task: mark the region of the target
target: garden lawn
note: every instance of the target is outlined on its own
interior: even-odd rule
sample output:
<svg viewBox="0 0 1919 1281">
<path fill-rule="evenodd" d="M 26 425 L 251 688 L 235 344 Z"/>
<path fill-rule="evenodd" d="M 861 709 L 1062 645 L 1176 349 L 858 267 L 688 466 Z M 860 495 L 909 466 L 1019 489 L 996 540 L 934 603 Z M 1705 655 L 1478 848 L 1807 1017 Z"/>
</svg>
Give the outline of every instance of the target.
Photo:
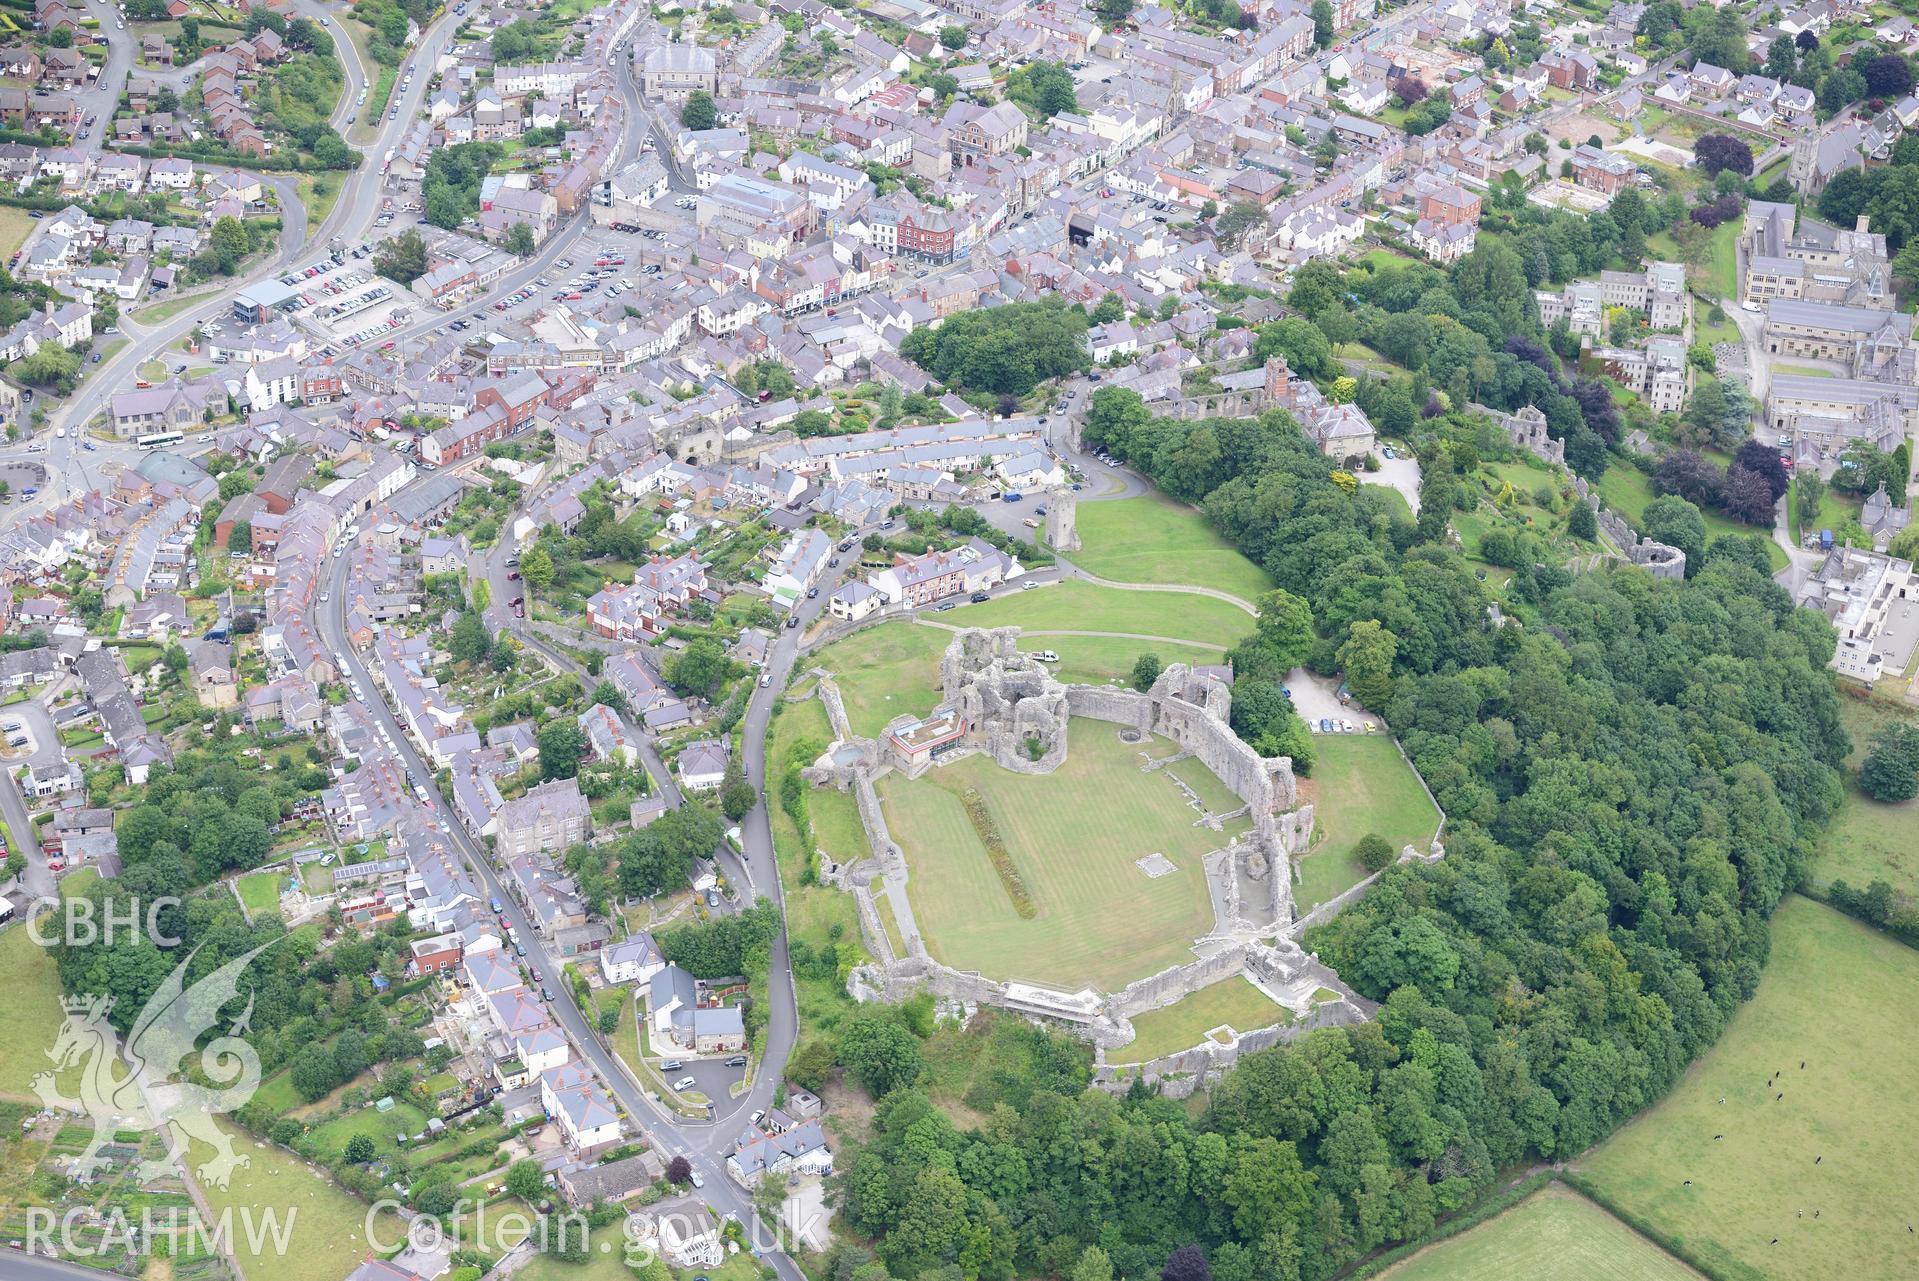
<svg viewBox="0 0 1919 1281">
<path fill-rule="evenodd" d="M 61 1022 L 61 990 L 52 952 L 35 944 L 24 921 L 0 933 L 0 973 L 6 974 L 6 982 L 0 985 L 0 1026 L 11 1030 L 0 1050 L 0 1097 L 34 1100 L 31 1077 L 52 1067 L 45 1055 Z"/>
<path fill-rule="evenodd" d="M 1863 504 L 1862 500 L 1847 494 L 1836 493 L 1828 487 L 1821 494 L 1816 517 L 1810 531 L 1815 533 L 1820 529 L 1831 529 L 1836 537 L 1842 534 L 1846 526 L 1860 520 Z M 1798 517 L 1798 481 L 1796 476 L 1789 497 L 1794 532 L 1802 538 L 1807 531 L 1806 526 Z"/>
<path fill-rule="evenodd" d="M 1368 874 L 1352 853 L 1357 842 L 1370 832 L 1384 837 L 1396 852 L 1409 843 L 1423 850 L 1433 837 L 1441 817 L 1412 768 L 1401 755 L 1388 734 L 1324 734 L 1314 737 L 1318 754 L 1312 777 L 1300 780 L 1301 799 L 1315 803 L 1315 844 L 1296 864 L 1295 900 L 1303 912 L 1350 888 Z"/>
<path fill-rule="evenodd" d="M 1199 1045 L 1209 1032 L 1224 1024 L 1241 1033 L 1292 1019 L 1291 1013 L 1242 976 L 1235 976 L 1196 991 L 1174 1003 L 1134 1017 L 1135 1040 L 1108 1055 L 1113 1062 L 1143 1063 Z"/>
<path fill-rule="evenodd" d="M 537 1253 L 514 1274 L 517 1281 L 633 1281 L 639 1274 L 628 1268 L 624 1261 L 625 1242 L 623 1232 L 623 1220 L 591 1233 L 589 1240 L 589 1259 L 581 1264 L 567 1263 L 547 1255 Z"/>
<path fill-rule="evenodd" d="M 226 1189 L 196 1177 L 216 1220 L 227 1214 L 232 1225 L 231 1246 L 249 1281 L 338 1281 L 369 1254 L 365 1231 L 368 1207 L 286 1152 L 257 1140 L 223 1119 L 215 1122 L 231 1137 L 236 1155 L 245 1154 L 251 1164 L 234 1172 Z M 378 1230 L 387 1241 L 403 1240 L 404 1226 L 388 1220 Z M 196 1166 L 213 1154 L 201 1144 L 191 1146 L 189 1161 Z M 284 1243 L 268 1228 L 267 1213 L 273 1213 L 284 1232 Z M 246 1231 L 250 1223 L 259 1229 L 256 1236 Z"/>
<path fill-rule="evenodd" d="M 904 712 L 922 716 L 931 712 L 939 700 L 939 658 L 952 637 L 945 632 L 899 620 L 861 631 L 820 651 L 814 663 L 836 675 L 854 734 L 866 737 L 876 736 L 887 723 Z"/>
<path fill-rule="evenodd" d="M 1396 1281 L 1693 1281 L 1700 1275 L 1578 1193 L 1553 1183 L 1484 1223 L 1429 1248 L 1378 1275 Z"/>
<path fill-rule="evenodd" d="M 364 1135 L 372 1140 L 378 1153 L 388 1155 L 401 1149 L 395 1138 L 398 1134 L 417 1135 L 426 1127 L 426 1114 L 415 1105 L 397 1100 L 391 1111 L 381 1112 L 370 1105 L 352 1111 L 313 1130 L 311 1139 L 329 1164 L 338 1160 L 353 1136 Z"/>
<path fill-rule="evenodd" d="M 1030 591 L 1022 591 L 934 616 L 939 621 L 960 627 L 993 627 L 1016 625 L 1030 631 L 1062 630 L 1156 637 L 1227 647 L 1235 645 L 1255 629 L 1254 617 L 1228 602 L 1194 593 L 1131 590 L 1070 579 Z"/>
<path fill-rule="evenodd" d="M 1911 1104 L 1911 1066 L 1919 1056 L 1919 953 L 1812 900 L 1789 895 L 1771 921 L 1772 951 L 1754 999 L 1736 1012 L 1716 1045 L 1692 1066 L 1673 1093 L 1574 1165 L 1583 1183 L 1657 1239 L 1725 1276 L 1761 1276 L 1779 1281 L 1843 1277 L 1856 1281 L 1911 1277 L 1919 1250 L 1912 1233 L 1912 1189 L 1919 1180 L 1919 1112 Z"/>
<path fill-rule="evenodd" d="M 1014 774 L 980 754 L 938 768 L 915 781 L 889 774 L 878 788 L 888 822 L 910 865 L 908 896 L 919 927 L 934 958 L 954 968 L 1074 990 L 1087 985 L 1107 991 L 1191 958 L 1191 943 L 1214 922 L 1200 858 L 1220 843 L 1219 835 L 1194 826 L 1194 812 L 1172 780 L 1139 773 L 1143 750 L 1162 757 L 1174 751 L 1171 741 L 1156 738 L 1148 744 L 1123 744 L 1111 724 L 1078 718 L 1070 722 L 1068 760 L 1050 775 Z M 1037 912 L 1032 919 L 1021 919 L 960 799 L 969 787 L 981 793 Z M 1171 860 L 1176 871 L 1151 880 L 1133 862 L 1158 851 Z"/>
<path fill-rule="evenodd" d="M 1812 869 L 1815 880 L 1825 883 L 1841 879 L 1860 890 L 1882 879 L 1895 889 L 1911 896 L 1919 893 L 1919 799 L 1889 805 L 1873 800 L 1858 789 L 1855 776 L 1849 769 L 1845 795 L 1838 812 L 1823 833 Z M 1842 686 L 1840 701 L 1842 721 L 1854 744 L 1849 766 L 1855 771 L 1878 730 L 1895 721 L 1919 725 L 1919 718 L 1888 699 L 1859 696 Z"/>
<path fill-rule="evenodd" d="M 1081 551 L 1067 554 L 1073 563 L 1097 576 L 1121 582 L 1203 586 L 1229 593 L 1252 604 L 1274 586 L 1267 574 L 1219 535 L 1200 512 L 1157 493 L 1139 497 L 1082 503 L 1077 506 L 1077 527 L 1082 543 Z"/>
<path fill-rule="evenodd" d="M 1051 650 L 1059 655 L 1061 661 L 1052 667 L 1055 676 L 1063 683 L 1103 684 L 1107 683 L 1130 684 L 1136 660 L 1144 653 L 1156 654 L 1165 666 L 1178 661 L 1191 665 L 1223 663 L 1224 648 L 1163 641 L 1146 641 L 1117 637 L 1098 637 L 1034 635 L 1020 639 L 1019 649 L 1028 652 Z"/>
<path fill-rule="evenodd" d="M 1720 342 L 1741 343 L 1742 336 L 1729 317 L 1713 322 L 1709 316 L 1709 308 L 1713 305 L 1709 300 L 1695 297 L 1694 340 L 1698 343 L 1714 344 Z"/>
<path fill-rule="evenodd" d="M 263 913 L 277 911 L 283 874 L 270 871 L 259 871 L 239 878 L 237 888 L 241 900 L 251 913 Z"/>
<path fill-rule="evenodd" d="M 1649 477 L 1628 465 L 1615 461 L 1600 480 L 1598 488 L 1604 504 L 1625 516 L 1636 527 L 1640 524 L 1646 507 L 1655 496 Z M 1757 536 L 1766 544 L 1769 560 L 1775 572 L 1788 564 L 1786 553 L 1771 538 L 1770 531 L 1740 524 L 1716 512 L 1701 509 L 1708 543 L 1723 534 Z"/>
</svg>

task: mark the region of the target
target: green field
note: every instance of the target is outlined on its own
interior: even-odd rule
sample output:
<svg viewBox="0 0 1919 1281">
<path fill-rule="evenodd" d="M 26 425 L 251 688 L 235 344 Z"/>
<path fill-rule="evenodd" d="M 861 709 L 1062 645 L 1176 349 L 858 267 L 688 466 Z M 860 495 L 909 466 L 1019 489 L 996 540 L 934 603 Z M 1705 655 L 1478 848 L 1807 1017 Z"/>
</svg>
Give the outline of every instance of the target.
<svg viewBox="0 0 1919 1281">
<path fill-rule="evenodd" d="M 1691 1281 L 1700 1275 L 1577 1193 L 1556 1184 L 1545 1187 L 1507 1211 L 1451 1239 L 1436 1244 L 1378 1275 L 1396 1281 Z"/>
<path fill-rule="evenodd" d="M 1236 976 L 1201 989 L 1172 1004 L 1132 1018 L 1136 1039 L 1108 1056 L 1114 1062 L 1144 1062 L 1196 1046 L 1215 1028 L 1226 1025 L 1242 1033 L 1290 1019 L 1291 1014 L 1244 977 Z"/>
<path fill-rule="evenodd" d="M 0 1058 L 0 1097 L 34 1100 L 31 1077 L 52 1067 L 44 1052 L 50 1047 L 61 1020 L 61 988 L 52 952 L 35 944 L 24 921 L 0 933 L 0 972 L 7 976 L 6 984 L 0 985 L 0 1025 L 12 1029 Z"/>
<path fill-rule="evenodd" d="M 1087 984 L 1107 991 L 1191 958 L 1191 943 L 1214 922 L 1200 857 L 1221 843 L 1221 836 L 1193 826 L 1194 813 L 1172 781 L 1138 773 L 1143 745 L 1121 743 L 1111 724 L 1075 718 L 1070 724 L 1067 761 L 1050 775 L 1014 774 L 978 754 L 935 769 L 916 781 L 889 774 L 878 786 L 888 823 L 912 867 L 907 890 L 916 920 L 934 958 L 955 968 L 1075 989 Z M 1033 919 L 1020 918 L 960 799 L 968 788 L 978 789 L 1002 834 L 1014 865 L 1037 910 Z M 1175 863 L 1175 872 L 1151 880 L 1133 863 L 1157 851 Z M 1149 747 L 1157 756 L 1170 753 L 1171 743 L 1155 739 Z"/>
<path fill-rule="evenodd" d="M 836 675 L 853 733 L 865 737 L 876 736 L 888 722 L 905 712 L 924 717 L 939 701 L 939 658 L 952 638 L 947 632 L 897 620 L 866 629 L 821 650 L 813 662 Z"/>
<path fill-rule="evenodd" d="M 1396 851 L 1410 842 L 1423 850 L 1433 837 L 1441 816 L 1388 734 L 1316 736 L 1318 755 L 1312 779 L 1300 781 L 1301 800 L 1314 801 L 1317 840 L 1309 853 L 1298 862 L 1295 900 L 1303 912 L 1350 888 L 1367 874 L 1351 852 L 1359 840 L 1371 832 L 1384 837 Z"/>
<path fill-rule="evenodd" d="M 262 871 L 245 875 L 238 880 L 237 889 L 241 900 L 250 912 L 257 914 L 277 911 L 282 883 L 287 878 L 281 873 L 270 871 Z"/>
<path fill-rule="evenodd" d="M 244 1154 L 251 1164 L 235 1171 L 225 1190 L 206 1180 L 198 1180 L 216 1220 L 230 1214 L 232 1248 L 250 1281 L 335 1281 L 353 1270 L 369 1254 L 365 1231 L 369 1208 L 290 1154 L 259 1141 L 223 1120 L 217 1123 L 231 1136 L 236 1154 Z M 404 1226 L 388 1221 L 379 1230 L 388 1244 L 404 1239 Z M 286 1230 L 284 1248 L 267 1226 L 269 1212 Z M 193 1145 L 189 1159 L 196 1165 L 213 1155 L 204 1145 Z M 249 1234 L 249 1224 L 258 1229 L 258 1235 Z"/>
<path fill-rule="evenodd" d="M 1656 496 L 1646 475 L 1627 464 L 1616 462 L 1607 469 L 1597 487 L 1605 505 L 1625 516 L 1636 526 L 1642 519 L 1646 507 Z M 1701 510 L 1708 543 L 1723 534 L 1756 536 L 1766 543 L 1769 558 L 1775 572 L 1789 564 L 1785 551 L 1771 540 L 1770 531 L 1740 524 L 1716 512 Z"/>
<path fill-rule="evenodd" d="M 1223 600 L 1191 593 L 1137 591 L 1097 585 L 1078 580 L 1066 580 L 1058 584 L 1002 596 L 984 604 L 968 605 L 934 617 L 955 626 L 988 627 L 1016 625 L 1029 630 L 1070 630 L 1158 637 L 1224 647 L 1232 647 L 1255 629 L 1253 616 Z"/>
<path fill-rule="evenodd" d="M 1862 889 L 1880 879 L 1908 895 L 1919 894 L 1919 799 L 1890 805 L 1874 801 L 1857 789 L 1856 776 L 1849 772 L 1844 799 L 1835 817 L 1822 834 L 1812 870 L 1815 880 L 1826 883 L 1843 878 L 1856 889 Z M 1896 720 L 1919 724 L 1919 717 L 1884 698 L 1862 698 L 1843 691 L 1840 700 L 1842 720 L 1854 744 L 1849 765 L 1854 771 L 1869 748 L 1873 733 Z"/>
<path fill-rule="evenodd" d="M 1648 1231 L 1723 1275 L 1793 1280 L 1844 1277 L 1852 1281 L 1912 1277 L 1919 1251 L 1908 1225 L 1919 1225 L 1911 1190 L 1919 1180 L 1919 1113 L 1911 1105 L 1912 1069 L 1919 1056 L 1919 953 L 1810 900 L 1794 896 L 1785 899 L 1772 922 L 1772 953 L 1754 999 L 1736 1013 L 1717 1044 L 1691 1068 L 1673 1093 L 1574 1165 L 1605 1202 L 1617 1205 Z"/>
<path fill-rule="evenodd" d="M 1097 576 L 1121 582 L 1198 585 L 1229 593 L 1253 604 L 1274 585 L 1265 573 L 1221 537 L 1198 511 L 1155 493 L 1128 499 L 1079 503 L 1076 522 L 1083 548 L 1067 555 L 1074 564 Z"/>
<path fill-rule="evenodd" d="M 0 257 L 9 256 L 21 247 L 34 225 L 35 220 L 31 218 L 27 210 L 16 208 L 0 208 Z"/>
<path fill-rule="evenodd" d="M 1178 662 L 1195 665 L 1223 663 L 1225 652 L 1223 648 L 1165 641 L 1145 641 L 1116 637 L 1052 636 L 1037 634 L 1020 639 L 1019 648 L 1026 652 L 1049 650 L 1059 654 L 1060 662 L 1052 667 L 1054 675 L 1063 683 L 1103 684 L 1108 683 L 1129 684 L 1136 661 L 1144 653 L 1154 653 L 1166 665 Z"/>
</svg>

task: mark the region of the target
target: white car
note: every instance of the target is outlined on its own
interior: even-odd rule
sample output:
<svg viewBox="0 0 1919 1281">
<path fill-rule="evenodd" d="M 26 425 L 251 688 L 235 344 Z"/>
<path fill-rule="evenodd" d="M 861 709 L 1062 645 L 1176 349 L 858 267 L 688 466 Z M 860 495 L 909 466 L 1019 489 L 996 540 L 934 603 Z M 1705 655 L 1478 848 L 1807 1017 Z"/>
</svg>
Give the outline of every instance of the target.
<svg viewBox="0 0 1919 1281">
<path fill-rule="evenodd" d="M 56 438 L 65 438 L 66 434 L 66 429 L 62 428 L 58 428 L 56 431 Z"/>
<path fill-rule="evenodd" d="M 694 1087 L 696 1083 L 695 1078 L 691 1076 L 685 1076 L 676 1081 L 672 1088 L 677 1092 L 684 1092 Z"/>
</svg>

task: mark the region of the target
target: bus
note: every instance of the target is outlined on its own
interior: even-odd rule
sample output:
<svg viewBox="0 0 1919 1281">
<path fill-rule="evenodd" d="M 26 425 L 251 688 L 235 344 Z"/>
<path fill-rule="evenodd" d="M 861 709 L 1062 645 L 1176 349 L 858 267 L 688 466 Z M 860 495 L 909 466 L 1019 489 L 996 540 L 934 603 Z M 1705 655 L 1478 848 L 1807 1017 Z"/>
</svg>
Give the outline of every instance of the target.
<svg viewBox="0 0 1919 1281">
<path fill-rule="evenodd" d="M 139 436 L 136 441 L 140 449 L 147 450 L 166 447 L 181 442 L 184 438 L 183 433 L 177 432 L 160 432 Z"/>
</svg>

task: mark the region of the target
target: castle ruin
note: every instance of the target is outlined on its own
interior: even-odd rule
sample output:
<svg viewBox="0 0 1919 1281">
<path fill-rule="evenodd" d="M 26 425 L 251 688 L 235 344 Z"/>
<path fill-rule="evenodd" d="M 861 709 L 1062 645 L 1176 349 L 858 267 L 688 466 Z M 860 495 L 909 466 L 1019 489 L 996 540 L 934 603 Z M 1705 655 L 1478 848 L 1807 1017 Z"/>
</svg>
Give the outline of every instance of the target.
<svg viewBox="0 0 1919 1281">
<path fill-rule="evenodd" d="M 939 664 L 942 702 L 930 716 L 895 718 L 876 739 L 854 738 L 833 681 L 820 683 L 837 742 L 803 775 L 810 781 L 853 791 L 872 855 L 850 866 L 826 865 L 821 880 L 854 894 L 864 940 L 879 963 L 858 968 L 848 986 L 859 999 L 898 1000 L 922 989 L 958 1006 L 993 1005 L 1071 1029 L 1099 1046 L 1101 1083 L 1118 1086 L 1124 1073 L 1104 1066 L 1104 1052 L 1134 1040 L 1132 1018 L 1235 975 L 1244 975 L 1297 1016 L 1246 1036 L 1211 1040 L 1201 1056 L 1138 1069 L 1153 1076 L 1202 1077 L 1224 1070 L 1236 1057 L 1318 1026 L 1369 1018 L 1372 1008 L 1294 940 L 1300 928 L 1291 893 L 1291 856 L 1305 851 L 1313 833 L 1313 806 L 1300 803 L 1290 758 L 1264 758 L 1231 731 L 1231 688 L 1220 671 L 1175 664 L 1166 668 L 1148 691 L 1060 682 L 1042 661 L 1018 649 L 1019 628 L 959 630 Z M 905 893 L 911 870 L 887 823 L 873 783 L 892 770 L 914 778 L 950 760 L 981 752 L 1010 772 L 1051 773 L 1068 760 L 1068 725 L 1074 717 L 1104 722 L 1125 741 L 1141 744 L 1142 772 L 1155 772 L 1190 756 L 1205 765 L 1241 803 L 1230 815 L 1201 814 L 1199 821 L 1217 829 L 1222 820 L 1244 818 L 1253 826 L 1204 857 L 1203 868 L 1216 919 L 1210 931 L 1192 943 L 1194 959 L 1131 983 L 1118 992 L 1068 991 L 954 970 L 929 955 Z M 878 895 L 889 897 L 898 944 L 880 922 Z M 1158 759 L 1145 750 L 1156 736 L 1178 749 Z"/>
</svg>

